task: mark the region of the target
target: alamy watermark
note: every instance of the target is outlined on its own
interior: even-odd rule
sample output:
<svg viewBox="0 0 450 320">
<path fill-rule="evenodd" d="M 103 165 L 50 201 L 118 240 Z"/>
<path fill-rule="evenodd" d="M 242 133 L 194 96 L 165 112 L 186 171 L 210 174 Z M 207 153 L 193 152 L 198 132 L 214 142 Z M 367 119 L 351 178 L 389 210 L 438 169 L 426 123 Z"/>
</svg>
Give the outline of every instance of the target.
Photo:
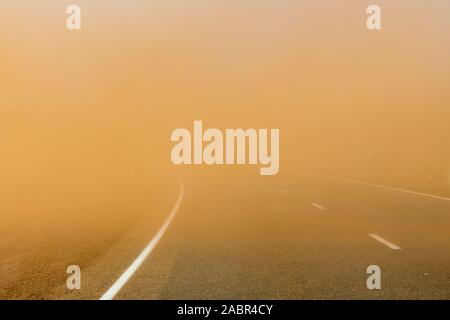
<svg viewBox="0 0 450 320">
<path fill-rule="evenodd" d="M 68 30 L 80 30 L 81 28 L 81 10 L 80 6 L 76 5 L 69 5 L 66 10 L 66 13 L 69 15 L 66 21 L 66 26 Z"/>
<path fill-rule="evenodd" d="M 171 157 L 172 162 L 177 165 L 200 165 L 204 164 L 209 165 L 243 165 L 247 164 L 252 165 L 260 165 L 260 175 L 274 175 L 278 173 L 279 169 L 279 156 L 280 136 L 279 129 L 225 129 L 224 134 L 220 129 L 211 128 L 203 131 L 203 125 L 202 121 L 194 121 L 193 130 L 193 135 L 188 129 L 180 128 L 173 131 L 171 135 L 171 141 L 178 143 L 172 148 Z"/>
<path fill-rule="evenodd" d="M 370 30 L 381 30 L 381 8 L 377 5 L 369 5 L 366 11 L 367 14 L 369 15 L 366 22 L 367 28 Z"/>
<path fill-rule="evenodd" d="M 81 9 L 79 5 L 72 4 L 67 7 L 66 12 L 69 16 L 67 18 L 66 22 L 66 26 L 68 30 L 81 30 Z M 367 7 L 366 12 L 369 16 L 368 16 L 366 21 L 366 25 L 369 30 L 381 30 L 381 8 L 377 5 L 372 4 Z"/>
<path fill-rule="evenodd" d="M 66 270 L 66 273 L 71 275 L 67 278 L 66 283 L 66 285 L 69 290 L 72 290 L 77 289 L 77 290 L 81 289 L 81 270 L 79 266 L 77 265 L 69 265 Z"/>
<path fill-rule="evenodd" d="M 375 290 L 373 289 L 380 290 L 381 288 L 381 268 L 377 265 L 371 265 L 367 267 L 367 274 L 371 275 L 367 278 L 366 285 L 369 290 Z"/>
</svg>

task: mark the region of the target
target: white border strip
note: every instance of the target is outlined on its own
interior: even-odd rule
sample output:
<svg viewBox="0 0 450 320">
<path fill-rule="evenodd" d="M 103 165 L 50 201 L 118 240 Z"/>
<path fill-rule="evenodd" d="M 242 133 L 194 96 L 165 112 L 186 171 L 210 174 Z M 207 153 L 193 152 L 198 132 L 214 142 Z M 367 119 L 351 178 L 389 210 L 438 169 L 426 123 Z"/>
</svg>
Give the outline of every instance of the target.
<svg viewBox="0 0 450 320">
<path fill-rule="evenodd" d="M 157 233 L 147 246 L 136 259 L 120 277 L 113 285 L 113 286 L 104 293 L 100 300 L 112 300 L 128 281 L 138 269 L 145 260 L 151 253 L 154 249 L 166 231 L 175 215 L 181 203 L 184 193 L 184 187 L 182 182 L 180 180 L 180 193 L 175 205 L 166 220 Z"/>
<path fill-rule="evenodd" d="M 394 250 L 398 250 L 402 249 L 400 247 L 396 245 L 391 242 L 390 242 L 375 234 L 369 234 L 369 236 L 373 238 L 383 244 Z"/>
<path fill-rule="evenodd" d="M 390 190 L 403 192 L 426 197 L 437 199 L 441 200 L 450 201 L 450 198 L 433 195 L 424 193 L 421 193 L 404 189 L 375 184 L 361 181 L 345 179 L 344 181 L 351 182 L 349 183 L 361 184 L 376 187 L 385 189 Z"/>
</svg>

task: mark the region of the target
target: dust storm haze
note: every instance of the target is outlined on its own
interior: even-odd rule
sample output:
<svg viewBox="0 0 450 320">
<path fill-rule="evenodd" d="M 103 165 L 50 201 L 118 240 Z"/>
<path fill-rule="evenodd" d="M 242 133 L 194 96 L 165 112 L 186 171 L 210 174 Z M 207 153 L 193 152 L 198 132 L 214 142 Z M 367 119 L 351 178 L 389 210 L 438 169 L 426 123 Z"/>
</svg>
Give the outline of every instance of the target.
<svg viewBox="0 0 450 320">
<path fill-rule="evenodd" d="M 2 297 L 39 297 L 48 293 L 49 284 L 32 283 L 28 293 L 15 285 L 20 270 L 25 270 L 35 257 L 34 253 L 8 261 L 13 242 L 19 250 L 39 245 L 44 255 L 61 254 L 61 268 L 72 261 L 67 249 L 75 246 L 88 266 L 120 234 L 143 219 L 159 225 L 176 199 L 180 179 L 193 190 L 201 190 L 207 200 L 210 186 L 223 184 L 227 190 L 238 186 L 246 190 L 258 189 L 263 184 L 293 185 L 316 179 L 355 179 L 444 196 L 450 195 L 450 26 L 448 1 L 376 1 L 383 9 L 383 31 L 370 33 L 365 26 L 369 1 L 218 1 L 136 1 L 76 1 L 82 9 L 82 29 L 72 32 L 66 29 L 66 8 L 72 1 L 7 1 L 0 3 L 0 231 L 16 240 L 5 240 L 1 256 L 7 262 L 1 267 L 15 275 L 1 285 L 8 290 Z M 202 120 L 205 128 L 280 128 L 280 171 L 276 176 L 260 177 L 257 166 L 174 166 L 170 159 L 172 131 L 178 128 L 192 129 L 194 120 Z M 243 211 L 237 218 L 248 221 Z M 57 280 L 64 281 L 64 272 Z"/>
</svg>

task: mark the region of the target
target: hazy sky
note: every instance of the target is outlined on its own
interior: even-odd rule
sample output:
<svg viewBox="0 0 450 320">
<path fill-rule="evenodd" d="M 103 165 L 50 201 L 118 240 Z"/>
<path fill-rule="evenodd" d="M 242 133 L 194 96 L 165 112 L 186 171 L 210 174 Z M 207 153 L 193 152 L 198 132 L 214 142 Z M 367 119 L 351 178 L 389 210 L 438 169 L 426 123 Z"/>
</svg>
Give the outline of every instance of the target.
<svg viewBox="0 0 450 320">
<path fill-rule="evenodd" d="M 0 4 L 0 145 L 2 153 L 0 161 L 1 192 L 4 212 L 17 207 L 19 193 L 35 200 L 36 190 L 71 199 L 109 198 L 132 188 L 140 188 L 178 174 L 170 161 L 170 132 L 176 128 L 192 126 L 193 120 L 203 120 L 205 126 L 219 128 L 281 128 L 280 175 L 295 179 L 300 174 L 310 172 L 388 182 L 417 189 L 448 194 L 450 179 L 450 89 L 450 34 L 450 1 L 279 1 L 246 0 L 161 1 L 75 1 L 82 7 L 82 30 L 72 32 L 65 29 L 66 7 L 74 1 L 3 0 Z M 370 32 L 366 27 L 366 7 L 375 2 L 382 7 L 382 31 Z"/>
</svg>

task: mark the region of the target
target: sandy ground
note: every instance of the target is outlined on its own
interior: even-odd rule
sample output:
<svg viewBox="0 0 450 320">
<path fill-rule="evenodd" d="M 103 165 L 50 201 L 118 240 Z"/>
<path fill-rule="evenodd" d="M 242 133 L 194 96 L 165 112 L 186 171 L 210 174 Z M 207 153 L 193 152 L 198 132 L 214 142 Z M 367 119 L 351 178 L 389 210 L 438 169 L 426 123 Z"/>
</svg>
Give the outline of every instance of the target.
<svg viewBox="0 0 450 320">
<path fill-rule="evenodd" d="M 78 215 L 74 220 L 62 214 L 58 221 L 43 217 L 44 222 L 32 218 L 27 222 L 25 218 L 19 226 L 9 224 L 2 233 L 0 244 L 0 267 L 3 275 L 0 281 L 0 299 L 49 299 L 62 297 L 67 288 L 65 283 L 68 276 L 66 272 L 68 265 L 77 265 L 81 268 L 84 279 L 84 270 L 88 269 L 121 241 L 127 243 L 128 254 L 132 256 L 137 251 L 133 251 L 134 246 L 142 245 L 142 241 L 147 241 L 149 236 L 155 232 L 172 204 L 171 191 L 167 191 L 165 197 L 162 184 L 161 189 L 153 190 L 154 194 L 159 193 L 158 197 L 148 196 L 147 201 L 146 212 L 126 212 L 108 217 L 102 214 L 96 217 L 94 213 Z M 127 263 L 131 257 L 118 255 L 117 259 Z M 141 226 L 145 233 L 140 239 L 137 226 Z M 116 267 L 105 265 L 104 270 Z M 134 235 L 129 238 L 130 230 Z"/>
</svg>

